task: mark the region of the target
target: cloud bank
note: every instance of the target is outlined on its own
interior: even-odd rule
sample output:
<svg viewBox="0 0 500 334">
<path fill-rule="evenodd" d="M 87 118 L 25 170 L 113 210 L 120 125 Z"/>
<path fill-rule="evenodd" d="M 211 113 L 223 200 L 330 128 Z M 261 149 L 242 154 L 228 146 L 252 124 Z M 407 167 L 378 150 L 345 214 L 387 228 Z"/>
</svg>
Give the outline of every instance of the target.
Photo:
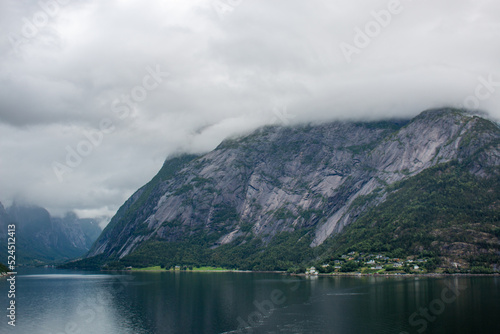
<svg viewBox="0 0 500 334">
<path fill-rule="evenodd" d="M 33 3 L 27 1 L 5 0 L 0 5 L 0 201 L 24 200 L 47 207 L 54 215 L 75 209 L 83 216 L 112 214 L 132 192 L 145 183 L 156 173 L 167 156 L 176 152 L 203 152 L 213 149 L 226 137 L 244 133 L 264 124 L 305 122 L 355 118 L 368 120 L 392 117 L 410 117 L 428 108 L 444 106 L 469 107 L 488 111 L 492 117 L 500 118 L 500 3 L 492 0 L 418 1 L 404 0 L 374 1 L 224 0 L 163 1 L 143 2 L 135 0 L 85 1 L 49 0 Z"/>
</svg>

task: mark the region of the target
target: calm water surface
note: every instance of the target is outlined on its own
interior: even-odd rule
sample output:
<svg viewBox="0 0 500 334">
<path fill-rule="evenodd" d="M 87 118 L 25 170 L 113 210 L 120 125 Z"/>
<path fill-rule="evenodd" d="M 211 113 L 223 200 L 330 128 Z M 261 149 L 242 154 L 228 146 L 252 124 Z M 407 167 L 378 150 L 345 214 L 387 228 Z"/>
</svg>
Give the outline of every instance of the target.
<svg viewBox="0 0 500 334">
<path fill-rule="evenodd" d="M 500 277 L 440 278 L 380 278 L 370 277 L 334 278 L 301 278 L 271 274 L 249 273 L 136 273 L 114 274 L 99 272 L 83 272 L 46 269 L 24 269 L 17 277 L 17 319 L 15 329 L 7 325 L 7 281 L 0 279 L 0 299 L 3 311 L 0 333 L 36 333 L 57 334 L 90 333 L 94 334 L 151 333 L 427 333 L 500 333 Z"/>
</svg>

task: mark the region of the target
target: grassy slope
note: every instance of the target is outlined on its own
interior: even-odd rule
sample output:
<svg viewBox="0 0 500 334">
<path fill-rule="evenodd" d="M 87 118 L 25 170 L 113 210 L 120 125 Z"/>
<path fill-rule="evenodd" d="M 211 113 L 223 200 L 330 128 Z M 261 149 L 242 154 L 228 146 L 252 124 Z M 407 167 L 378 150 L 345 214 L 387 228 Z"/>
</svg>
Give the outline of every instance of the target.
<svg viewBox="0 0 500 334">
<path fill-rule="evenodd" d="M 241 239 L 239 243 L 221 246 L 215 249 L 210 249 L 208 245 L 212 244 L 209 237 L 205 239 L 198 237 L 181 242 L 170 243 L 159 241 L 152 241 L 143 245 L 132 254 L 123 258 L 120 262 L 111 265 L 120 266 L 146 267 L 160 265 L 168 269 L 177 265 L 182 266 L 204 267 L 205 266 L 246 270 L 285 270 L 299 263 L 305 262 L 312 258 L 312 251 L 309 247 L 310 239 L 305 231 L 291 233 L 284 233 L 274 238 L 270 244 L 263 248 L 255 240 L 247 242 Z"/>
</svg>

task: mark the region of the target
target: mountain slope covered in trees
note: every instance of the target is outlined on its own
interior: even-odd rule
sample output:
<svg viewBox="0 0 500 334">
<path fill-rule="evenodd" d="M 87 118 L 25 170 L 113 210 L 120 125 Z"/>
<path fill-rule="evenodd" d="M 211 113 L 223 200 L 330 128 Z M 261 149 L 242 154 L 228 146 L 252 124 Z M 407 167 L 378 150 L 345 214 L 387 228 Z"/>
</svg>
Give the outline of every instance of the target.
<svg viewBox="0 0 500 334">
<path fill-rule="evenodd" d="M 200 156 L 186 155 L 168 159 L 156 177 L 138 191 L 123 205 L 95 243 L 85 259 L 69 266 L 96 267 L 105 265 L 109 267 L 162 265 L 167 267 L 177 265 L 214 265 L 234 268 L 271 270 L 284 269 L 314 261 L 329 261 L 340 253 L 349 251 L 390 252 L 401 256 L 431 254 L 444 266 L 457 262 L 465 266 L 478 262 L 491 264 L 498 259 L 500 130 L 494 122 L 459 110 L 441 109 L 427 111 L 410 120 L 370 122 L 335 122 L 326 124 L 289 127 L 274 126 L 262 128 L 247 136 L 225 141 L 212 152 Z"/>
</svg>

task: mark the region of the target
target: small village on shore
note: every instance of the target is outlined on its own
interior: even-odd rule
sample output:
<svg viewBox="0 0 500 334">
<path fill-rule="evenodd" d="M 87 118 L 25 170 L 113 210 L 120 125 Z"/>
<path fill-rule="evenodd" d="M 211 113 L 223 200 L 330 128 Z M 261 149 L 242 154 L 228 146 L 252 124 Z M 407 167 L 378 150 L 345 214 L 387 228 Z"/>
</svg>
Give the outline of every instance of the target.
<svg viewBox="0 0 500 334">
<path fill-rule="evenodd" d="M 297 269 L 289 270 L 290 273 L 308 276 L 329 275 L 339 276 L 354 275 L 433 275 L 460 274 L 470 274 L 475 275 L 496 274 L 500 274 L 500 269 L 497 265 L 492 268 L 480 267 L 472 267 L 468 268 L 459 263 L 455 262 L 450 263 L 451 267 L 445 268 L 438 266 L 436 259 L 431 257 L 421 257 L 411 256 L 404 258 L 393 258 L 389 257 L 384 254 L 368 254 L 353 251 L 340 256 L 320 265 L 314 266 L 305 269 Z"/>
</svg>

